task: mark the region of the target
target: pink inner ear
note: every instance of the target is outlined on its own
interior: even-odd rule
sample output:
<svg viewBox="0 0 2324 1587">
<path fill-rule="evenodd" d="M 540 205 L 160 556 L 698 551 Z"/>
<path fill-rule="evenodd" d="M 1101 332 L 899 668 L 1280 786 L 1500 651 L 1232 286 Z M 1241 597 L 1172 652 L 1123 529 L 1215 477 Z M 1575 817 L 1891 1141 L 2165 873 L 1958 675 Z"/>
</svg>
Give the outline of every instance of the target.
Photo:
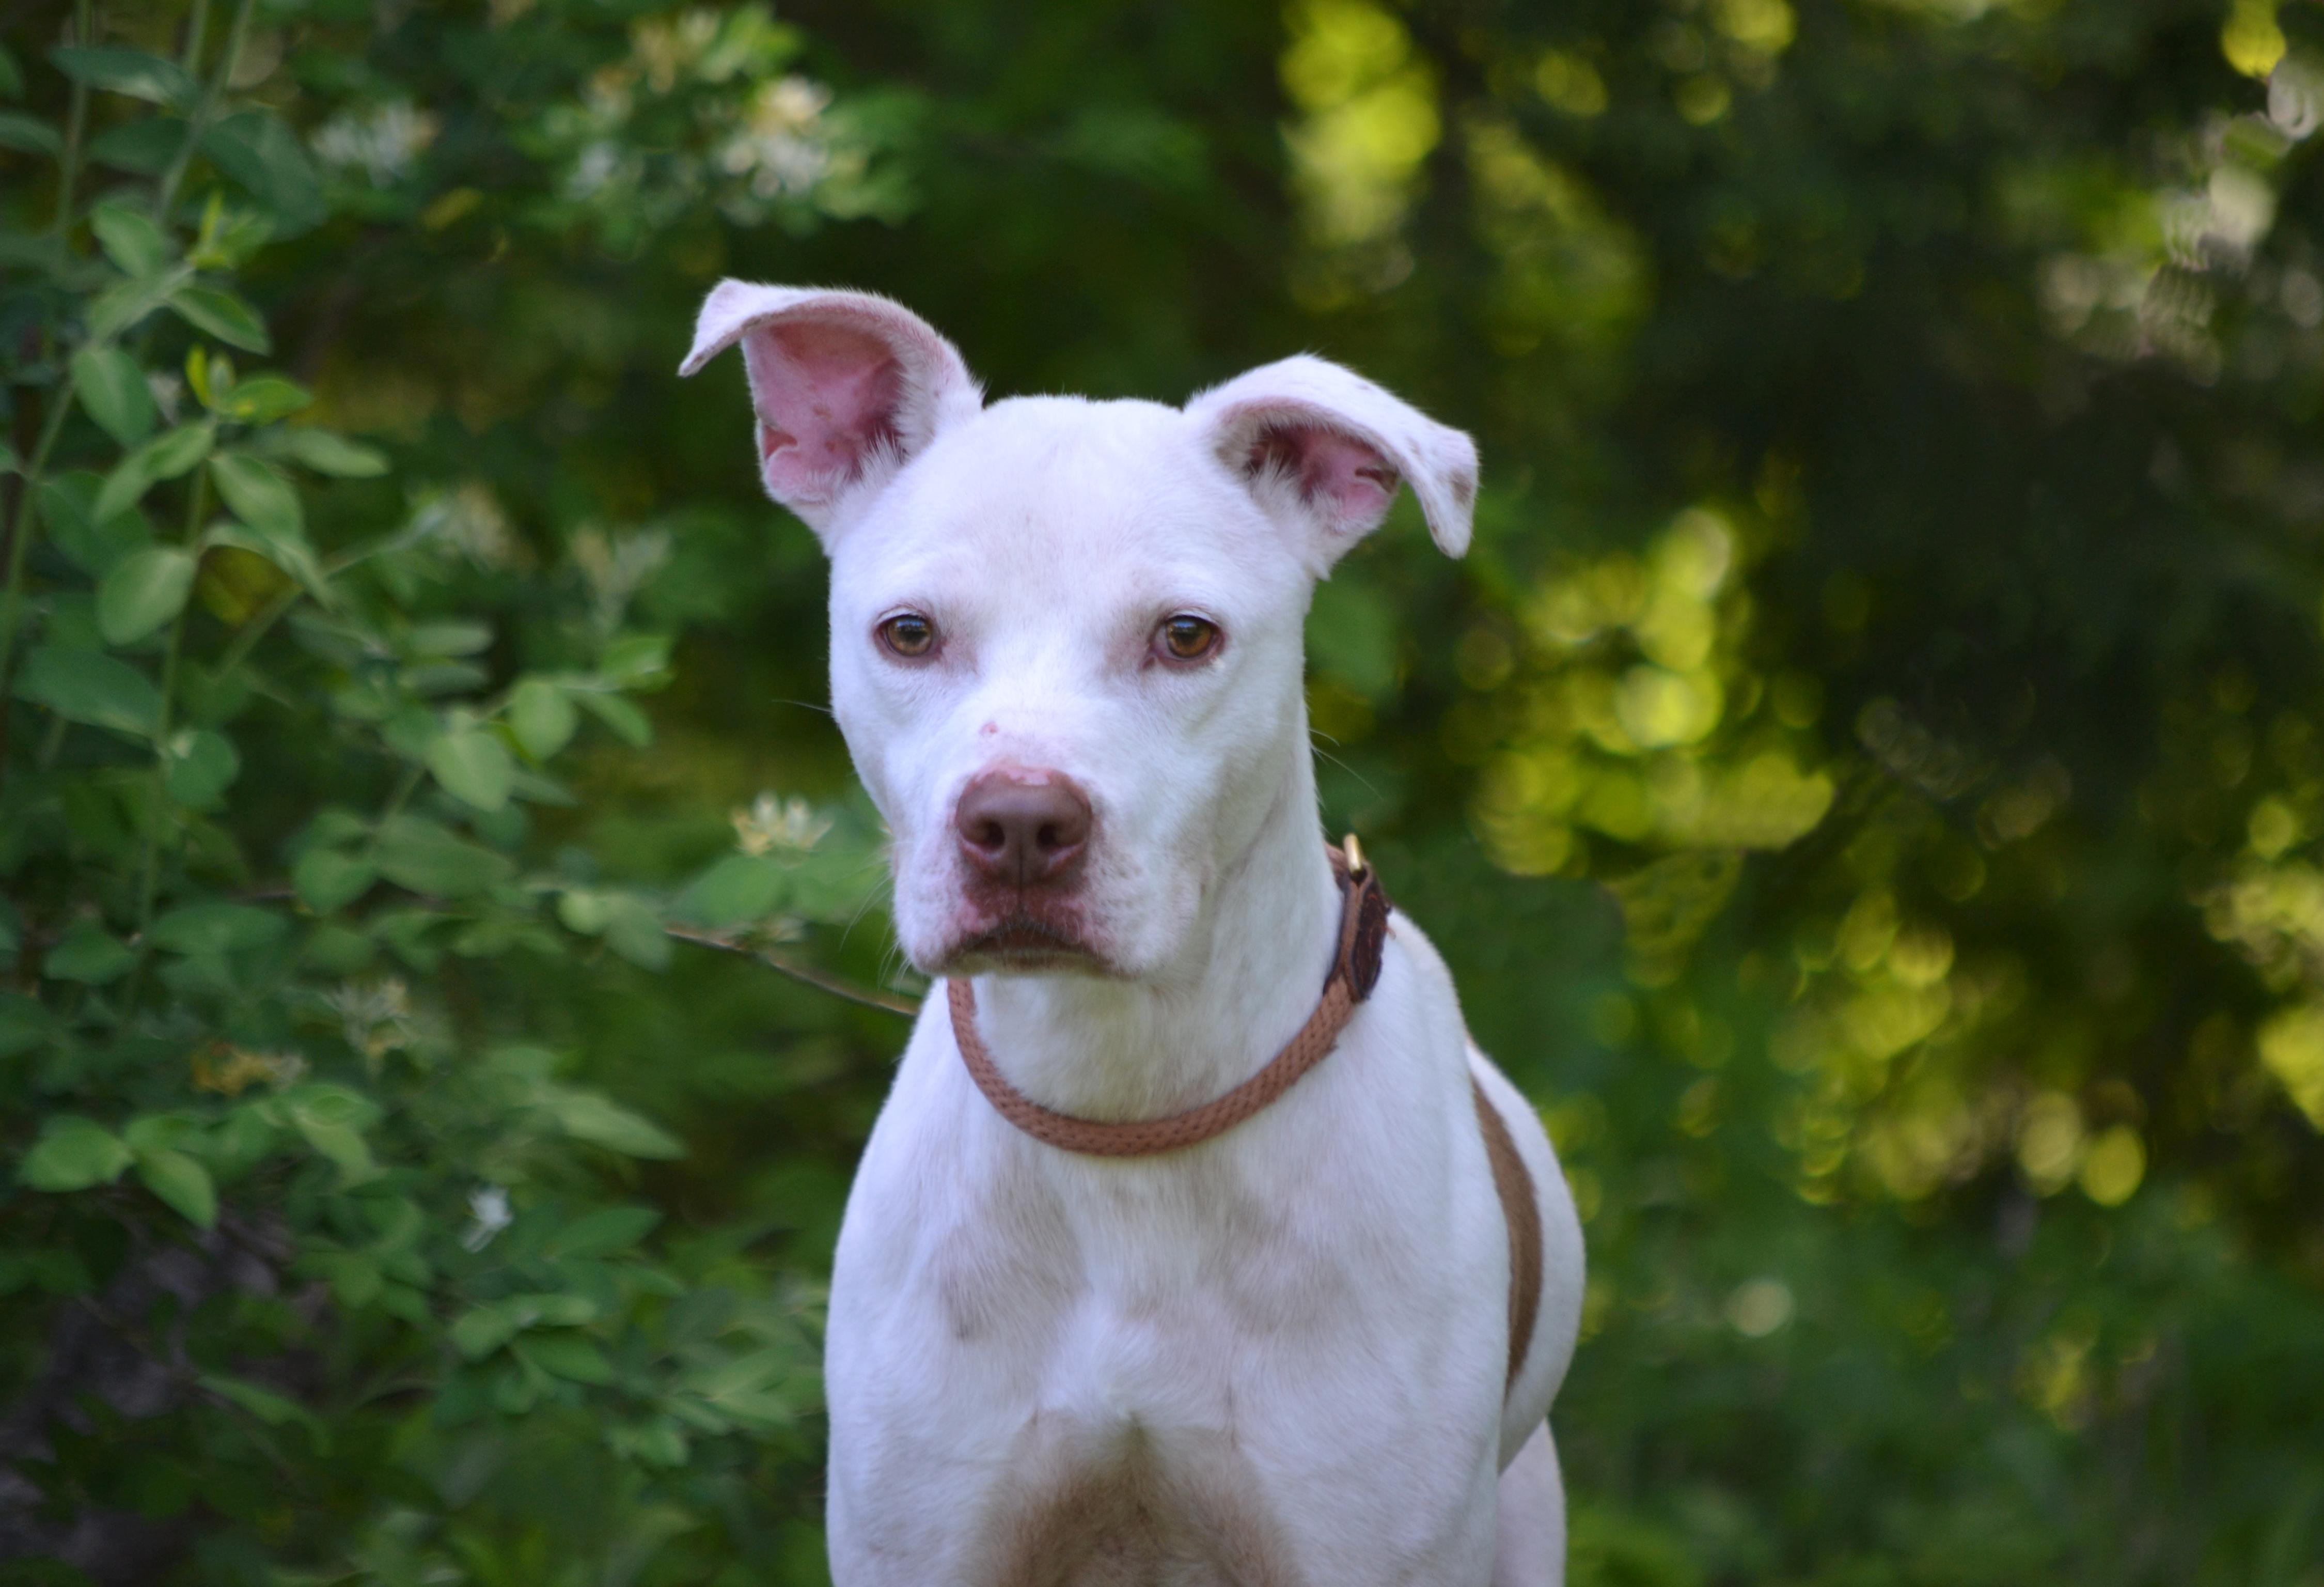
<svg viewBox="0 0 2324 1587">
<path fill-rule="evenodd" d="M 744 352 L 759 420 L 759 444 L 767 486 L 779 500 L 825 502 L 861 475 L 876 450 L 899 445 L 897 420 L 905 384 L 900 364 L 883 340 L 865 331 L 825 320 L 774 325 L 744 337 Z"/>
<path fill-rule="evenodd" d="M 1363 531 L 1378 524 L 1392 503 L 1400 480 L 1397 471 L 1379 452 L 1365 443 L 1335 430 L 1312 426 L 1270 425 L 1253 440 L 1247 466 L 1252 474 L 1278 469 L 1296 482 L 1302 500 L 1324 514 L 1334 532 Z"/>
</svg>

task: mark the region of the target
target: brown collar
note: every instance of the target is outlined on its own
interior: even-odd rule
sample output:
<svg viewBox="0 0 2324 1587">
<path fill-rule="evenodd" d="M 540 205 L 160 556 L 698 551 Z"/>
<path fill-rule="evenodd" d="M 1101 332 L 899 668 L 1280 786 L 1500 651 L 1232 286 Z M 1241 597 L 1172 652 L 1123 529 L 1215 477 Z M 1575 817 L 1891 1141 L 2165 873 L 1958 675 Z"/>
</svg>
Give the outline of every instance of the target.
<svg viewBox="0 0 2324 1587">
<path fill-rule="evenodd" d="M 957 1045 L 971 1076 L 995 1110 L 1020 1130 L 1048 1145 L 1084 1155 L 1137 1158 L 1176 1150 L 1209 1140 L 1248 1119 L 1272 1103 L 1331 1051 L 1358 1005 L 1368 998 L 1379 974 L 1389 907 L 1378 879 L 1351 836 L 1344 851 L 1327 848 L 1343 896 L 1338 947 L 1320 999 L 1305 1023 L 1261 1070 L 1223 1095 L 1191 1110 L 1157 1120 L 1112 1122 L 1083 1119 L 1049 1110 L 1024 1095 L 1001 1074 L 975 1029 L 975 995 L 967 977 L 947 981 L 951 1020 Z"/>
</svg>

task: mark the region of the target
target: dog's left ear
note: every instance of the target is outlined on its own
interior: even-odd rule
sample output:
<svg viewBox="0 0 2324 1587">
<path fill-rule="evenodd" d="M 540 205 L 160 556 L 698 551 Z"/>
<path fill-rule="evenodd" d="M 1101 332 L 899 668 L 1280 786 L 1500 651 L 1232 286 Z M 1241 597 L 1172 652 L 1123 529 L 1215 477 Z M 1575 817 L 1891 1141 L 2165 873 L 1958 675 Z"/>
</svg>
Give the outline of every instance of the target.
<svg viewBox="0 0 2324 1587">
<path fill-rule="evenodd" d="M 1302 355 L 1254 369 L 1190 401 L 1185 411 L 1220 462 L 1251 491 L 1264 510 L 1307 534 L 1319 567 L 1326 567 L 1383 521 L 1401 480 L 1411 484 L 1436 545 L 1450 556 L 1460 557 L 1469 546 L 1479 474 L 1477 450 L 1468 435 L 1436 423 L 1382 388 L 1342 366 Z"/>
</svg>

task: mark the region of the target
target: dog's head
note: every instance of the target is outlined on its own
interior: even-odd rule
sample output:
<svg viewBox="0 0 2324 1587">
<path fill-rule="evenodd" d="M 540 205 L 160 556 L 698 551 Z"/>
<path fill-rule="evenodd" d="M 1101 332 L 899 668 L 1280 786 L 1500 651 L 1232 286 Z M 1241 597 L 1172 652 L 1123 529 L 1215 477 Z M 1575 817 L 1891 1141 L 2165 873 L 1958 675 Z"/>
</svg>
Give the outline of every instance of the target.
<svg viewBox="0 0 2324 1587">
<path fill-rule="evenodd" d="M 1213 883 L 1250 847 L 1272 808 L 1304 782 L 1303 622 L 1314 580 L 1384 517 L 1401 480 L 1412 484 L 1438 546 L 1457 557 L 1468 541 L 1478 470 L 1473 444 L 1342 367 L 1303 355 L 1253 370 L 1176 409 L 1143 401 L 1021 398 L 988 406 L 952 344 L 899 304 L 864 293 L 726 281 L 705 303 L 685 374 L 739 341 L 746 360 L 764 488 L 816 531 L 832 560 L 831 659 L 835 710 L 862 777 L 893 832 L 897 930 L 912 963 L 930 973 L 1062 971 L 1131 977 L 1163 974 L 1194 942 Z"/>
</svg>

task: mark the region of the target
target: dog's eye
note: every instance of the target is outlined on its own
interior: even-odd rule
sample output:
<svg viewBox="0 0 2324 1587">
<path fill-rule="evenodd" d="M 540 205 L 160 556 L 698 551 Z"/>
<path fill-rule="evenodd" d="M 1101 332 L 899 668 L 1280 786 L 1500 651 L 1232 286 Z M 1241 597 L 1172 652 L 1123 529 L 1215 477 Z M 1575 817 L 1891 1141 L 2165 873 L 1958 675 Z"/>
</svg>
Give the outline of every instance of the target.
<svg viewBox="0 0 2324 1587">
<path fill-rule="evenodd" d="M 896 655 L 909 659 L 925 657 L 934 650 L 936 632 L 931 620 L 918 614 L 904 613 L 887 619 L 879 625 L 877 632 L 883 644 Z"/>
<path fill-rule="evenodd" d="M 1201 660 L 1216 650 L 1220 641 L 1220 631 L 1214 623 L 1196 616 L 1182 614 L 1165 620 L 1158 629 L 1157 637 L 1159 647 L 1169 659 L 1179 661 Z"/>
</svg>

